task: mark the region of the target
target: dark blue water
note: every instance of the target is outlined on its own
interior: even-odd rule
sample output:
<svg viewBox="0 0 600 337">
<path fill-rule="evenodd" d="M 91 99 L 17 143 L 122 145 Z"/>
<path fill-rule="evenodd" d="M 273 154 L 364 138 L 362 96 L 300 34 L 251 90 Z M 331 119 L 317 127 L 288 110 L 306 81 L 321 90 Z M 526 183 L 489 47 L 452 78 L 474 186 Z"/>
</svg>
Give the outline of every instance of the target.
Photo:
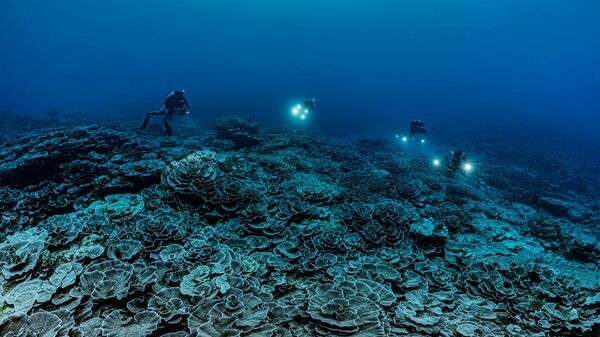
<svg viewBox="0 0 600 337">
<path fill-rule="evenodd" d="M 172 337 L 241 336 L 249 337 L 558 336 L 600 337 L 600 40 L 600 0 L 293 0 L 0 0 L 0 336 Z M 159 116 L 141 125 L 146 113 L 160 108 L 167 91 L 184 88 L 192 105 L 189 116 L 174 116 L 172 137 Z M 315 96 L 318 107 L 304 120 L 292 116 L 291 106 Z M 416 118 L 435 128 L 429 135 L 407 138 L 409 122 Z"/>
<path fill-rule="evenodd" d="M 192 117 L 209 119 L 226 114 L 248 115 L 274 127 L 289 128 L 288 106 L 298 98 L 315 96 L 319 101 L 319 113 L 311 121 L 312 130 L 341 135 L 382 132 L 406 126 L 407 120 L 418 117 L 447 130 L 490 125 L 504 129 L 517 126 L 542 134 L 561 133 L 570 141 L 595 142 L 600 118 L 600 38 L 600 2 L 590 0 L 571 2 L 553 0 L 517 1 L 441 0 L 379 1 L 189 1 L 79 1 L 3 0 L 0 21 L 0 108 L 31 114 L 41 113 L 50 108 L 63 112 L 80 112 L 105 116 L 114 115 L 135 117 L 159 106 L 164 94 L 174 88 L 186 88 L 193 106 Z"/>
</svg>

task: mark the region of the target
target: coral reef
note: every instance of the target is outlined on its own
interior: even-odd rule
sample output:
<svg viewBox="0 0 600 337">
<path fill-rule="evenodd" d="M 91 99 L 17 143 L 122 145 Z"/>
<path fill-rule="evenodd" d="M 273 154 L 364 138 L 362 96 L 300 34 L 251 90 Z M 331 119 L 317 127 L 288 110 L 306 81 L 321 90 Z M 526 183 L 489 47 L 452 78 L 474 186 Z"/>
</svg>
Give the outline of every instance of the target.
<svg viewBox="0 0 600 337">
<path fill-rule="evenodd" d="M 259 144 L 260 140 L 258 136 L 259 132 L 259 125 L 247 118 L 233 117 L 227 117 L 216 121 L 214 128 L 216 132 L 216 137 L 221 140 L 229 141 L 233 143 L 235 148 L 239 148 L 251 146 Z"/>
<path fill-rule="evenodd" d="M 524 190 L 505 183 L 510 169 L 486 170 L 470 176 L 450 175 L 430 167 L 427 159 L 382 139 L 336 142 L 302 133 L 258 133 L 258 124 L 237 117 L 218 121 L 216 138 L 200 136 L 161 138 L 94 126 L 33 131 L 5 140 L 0 155 L 0 336 L 206 337 L 229 336 L 446 336 L 596 336 L 600 330 L 600 239 L 595 225 L 599 217 L 595 189 L 560 196 L 556 189 L 532 190 L 521 200 Z"/>
</svg>

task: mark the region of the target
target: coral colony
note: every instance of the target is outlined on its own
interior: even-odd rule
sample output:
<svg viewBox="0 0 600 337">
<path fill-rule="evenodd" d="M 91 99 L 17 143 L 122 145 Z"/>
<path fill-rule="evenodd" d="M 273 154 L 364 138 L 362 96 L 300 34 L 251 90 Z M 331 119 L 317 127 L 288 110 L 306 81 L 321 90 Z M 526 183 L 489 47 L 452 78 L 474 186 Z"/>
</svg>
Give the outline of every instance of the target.
<svg viewBox="0 0 600 337">
<path fill-rule="evenodd" d="M 482 170 L 477 176 L 449 175 L 438 167 L 440 162 L 403 149 L 394 142 L 366 140 L 345 144 L 301 133 L 259 133 L 257 124 L 242 118 L 227 118 L 217 121 L 215 135 L 175 136 L 168 139 L 95 126 L 85 126 L 36 131 L 3 140 L 0 157 L 0 336 L 104 336 L 108 337 L 145 336 L 185 337 L 190 336 L 383 336 L 591 336 L 600 323 L 600 242 L 582 224 L 599 222 L 586 200 L 573 204 L 554 195 L 532 197 L 526 193 L 536 187 L 525 177 L 515 186 L 505 183 L 510 175 Z"/>
</svg>

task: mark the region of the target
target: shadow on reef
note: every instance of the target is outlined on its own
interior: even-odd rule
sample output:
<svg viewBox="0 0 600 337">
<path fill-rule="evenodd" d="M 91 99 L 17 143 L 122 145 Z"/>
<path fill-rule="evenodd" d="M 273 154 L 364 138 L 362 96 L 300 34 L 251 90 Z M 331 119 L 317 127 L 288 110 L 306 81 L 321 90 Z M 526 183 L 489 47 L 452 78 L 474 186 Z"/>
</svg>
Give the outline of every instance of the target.
<svg viewBox="0 0 600 337">
<path fill-rule="evenodd" d="M 546 197 L 527 204 L 493 183 L 489 170 L 472 176 L 452 175 L 431 169 L 427 158 L 400 148 L 386 140 L 334 141 L 301 133 L 277 132 L 260 134 L 256 123 L 240 118 L 226 118 L 215 123 L 215 133 L 197 132 L 190 136 L 159 137 L 98 126 L 33 131 L 5 141 L 0 152 L 0 336 L 30 336 L 43 330 L 43 336 L 171 336 L 447 336 L 597 336 L 600 323 L 600 243 L 586 224 L 599 219 L 593 210 L 572 215 L 570 210 L 592 202 L 569 206 Z"/>
</svg>

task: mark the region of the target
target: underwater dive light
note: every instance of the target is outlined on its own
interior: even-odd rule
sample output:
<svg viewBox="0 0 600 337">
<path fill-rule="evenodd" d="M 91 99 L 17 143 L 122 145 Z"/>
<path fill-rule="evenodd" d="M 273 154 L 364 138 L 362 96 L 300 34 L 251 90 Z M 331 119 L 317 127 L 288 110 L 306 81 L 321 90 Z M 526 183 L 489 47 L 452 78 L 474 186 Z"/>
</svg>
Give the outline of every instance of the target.
<svg viewBox="0 0 600 337">
<path fill-rule="evenodd" d="M 409 139 L 405 136 L 403 136 L 402 139 L 403 142 L 407 142 L 408 140 Z"/>
<path fill-rule="evenodd" d="M 472 164 L 468 162 L 465 162 L 463 165 L 463 170 L 466 172 L 471 172 L 473 168 Z"/>
<path fill-rule="evenodd" d="M 435 167 L 439 167 L 441 163 L 439 159 L 434 159 L 432 162 Z"/>
<path fill-rule="evenodd" d="M 307 118 L 306 117 L 310 111 L 309 109 L 302 106 L 302 104 L 296 104 L 291 110 L 292 115 L 301 119 L 301 120 L 305 120 Z"/>
<path fill-rule="evenodd" d="M 425 143 L 425 139 L 423 137 L 420 141 L 420 143 L 423 143 L 421 144 Z"/>
</svg>

